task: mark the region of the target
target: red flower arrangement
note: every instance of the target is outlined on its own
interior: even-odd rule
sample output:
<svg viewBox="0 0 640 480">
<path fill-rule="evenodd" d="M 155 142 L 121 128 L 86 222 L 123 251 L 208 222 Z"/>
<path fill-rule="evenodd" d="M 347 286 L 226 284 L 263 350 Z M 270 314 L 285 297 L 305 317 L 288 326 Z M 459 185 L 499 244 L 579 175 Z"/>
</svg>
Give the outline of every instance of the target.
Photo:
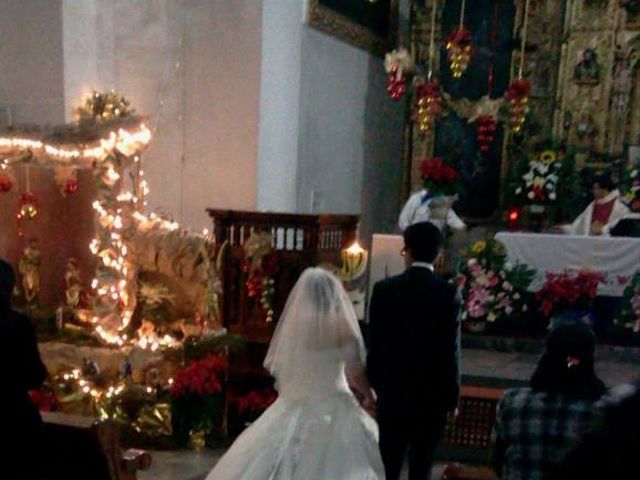
<svg viewBox="0 0 640 480">
<path fill-rule="evenodd" d="M 175 375 L 171 390 L 171 394 L 174 398 L 188 396 L 192 395 L 197 396 L 205 396 L 219 394 L 222 390 L 222 385 L 221 376 L 227 367 L 227 362 L 225 358 L 219 355 L 212 354 L 200 360 L 194 361 Z"/>
<path fill-rule="evenodd" d="M 452 167 L 447 164 L 441 156 L 423 160 L 421 167 L 421 172 L 425 187 L 431 194 L 451 194 L 455 193 L 455 189 L 459 178 L 459 173 Z"/>
<path fill-rule="evenodd" d="M 223 386 L 222 376 L 227 367 L 227 360 L 221 355 L 212 354 L 202 359 L 194 361 L 176 374 L 170 392 L 172 398 L 171 407 L 174 436 L 180 445 L 187 445 L 191 432 L 202 431 L 208 434 L 218 425 L 222 423 L 224 409 Z"/>
<path fill-rule="evenodd" d="M 235 402 L 238 408 L 238 412 L 241 416 L 246 413 L 260 414 L 268 408 L 277 398 L 277 392 L 271 389 L 259 391 L 252 391 L 246 395 L 235 398 Z"/>
<path fill-rule="evenodd" d="M 583 270 L 577 273 L 571 272 L 567 272 L 559 274 L 551 273 L 547 274 L 545 283 L 536 294 L 537 300 L 541 302 L 540 307 L 540 311 L 548 317 L 566 312 L 573 309 L 578 309 L 583 310 L 588 309 L 596 295 L 599 284 L 606 283 L 606 275 L 586 270 Z"/>
<path fill-rule="evenodd" d="M 39 411 L 46 412 L 51 412 L 56 410 L 58 406 L 57 398 L 54 393 L 40 390 L 30 390 L 29 395 L 30 399 L 33 405 L 37 407 Z"/>
</svg>

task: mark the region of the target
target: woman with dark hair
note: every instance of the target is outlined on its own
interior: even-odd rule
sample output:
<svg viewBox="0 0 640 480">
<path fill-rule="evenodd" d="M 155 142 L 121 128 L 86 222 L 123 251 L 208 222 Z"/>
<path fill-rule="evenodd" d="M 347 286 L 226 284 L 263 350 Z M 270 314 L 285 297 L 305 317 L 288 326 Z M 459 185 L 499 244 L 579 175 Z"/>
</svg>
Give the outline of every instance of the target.
<svg viewBox="0 0 640 480">
<path fill-rule="evenodd" d="M 531 379 L 530 388 L 511 390 L 505 393 L 498 406 L 495 430 L 494 467 L 503 480 L 535 480 L 544 479 L 551 469 L 575 443 L 583 432 L 589 427 L 595 411 L 594 404 L 606 391 L 605 384 L 596 376 L 594 367 L 595 345 L 595 336 L 588 326 L 581 324 L 559 326 L 551 331 L 547 339 L 545 350 Z"/>
<path fill-rule="evenodd" d="M 30 401 L 28 390 L 39 389 L 48 374 L 41 360 L 38 350 L 35 333 L 29 319 L 11 309 L 10 300 L 15 281 L 15 275 L 11 266 L 0 259 L 0 346 L 0 364 L 4 368 L 0 401 L 0 432 L 2 432 L 3 450 L 7 460 L 2 465 L 3 472 L 12 474 L 8 478 L 19 478 L 24 479 L 41 478 L 32 471 L 42 464 L 38 446 L 42 436 L 42 422 L 38 411 Z"/>
</svg>

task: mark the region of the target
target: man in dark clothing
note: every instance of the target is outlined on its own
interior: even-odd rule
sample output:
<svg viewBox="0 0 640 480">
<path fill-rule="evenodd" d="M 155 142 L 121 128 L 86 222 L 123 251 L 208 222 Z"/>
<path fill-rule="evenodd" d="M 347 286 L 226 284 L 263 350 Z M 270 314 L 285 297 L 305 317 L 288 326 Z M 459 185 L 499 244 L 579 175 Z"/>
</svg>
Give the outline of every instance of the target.
<svg viewBox="0 0 640 480">
<path fill-rule="evenodd" d="M 29 390 L 40 388 L 47 375 L 47 371 L 40 358 L 34 330 L 28 318 L 12 310 L 10 304 L 10 299 L 16 279 L 12 267 L 0 259 L 0 364 L 4 371 L 3 385 L 0 395 L 1 432 L 4 439 L 2 453 L 5 458 L 0 464 L 1 470 L 18 476 L 7 478 L 18 478 L 25 479 L 38 478 L 34 472 L 41 462 L 38 451 L 42 440 L 42 421 L 38 410 L 31 402 L 28 394 Z"/>
<path fill-rule="evenodd" d="M 367 362 L 367 371 L 370 381 L 378 396 L 377 414 L 380 428 L 380 445 L 387 480 L 398 480 L 407 448 L 409 455 L 409 480 L 424 480 L 429 478 L 435 449 L 443 433 L 448 412 L 456 410 L 459 393 L 459 374 L 458 370 L 459 340 L 458 304 L 455 287 L 440 279 L 434 272 L 433 265 L 442 249 L 443 239 L 439 229 L 429 222 L 410 225 L 404 232 L 405 245 L 403 251 L 407 268 L 404 273 L 379 282 L 374 286 L 369 315 L 369 352 Z"/>
</svg>

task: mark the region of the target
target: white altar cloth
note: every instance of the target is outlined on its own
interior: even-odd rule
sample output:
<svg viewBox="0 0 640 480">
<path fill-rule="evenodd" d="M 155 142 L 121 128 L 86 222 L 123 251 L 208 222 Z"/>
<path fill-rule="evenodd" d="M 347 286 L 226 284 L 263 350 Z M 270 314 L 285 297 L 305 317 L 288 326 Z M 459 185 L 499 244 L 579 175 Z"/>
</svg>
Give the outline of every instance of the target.
<svg viewBox="0 0 640 480">
<path fill-rule="evenodd" d="M 599 288 L 599 295 L 621 296 L 630 279 L 640 268 L 640 238 L 603 237 L 500 232 L 494 237 L 505 246 L 509 261 L 513 263 L 524 263 L 536 269 L 538 274 L 531 286 L 532 291 L 536 290 L 544 283 L 546 272 L 561 273 L 568 270 L 575 271 L 586 269 L 602 273 L 607 275 L 607 282 Z"/>
</svg>

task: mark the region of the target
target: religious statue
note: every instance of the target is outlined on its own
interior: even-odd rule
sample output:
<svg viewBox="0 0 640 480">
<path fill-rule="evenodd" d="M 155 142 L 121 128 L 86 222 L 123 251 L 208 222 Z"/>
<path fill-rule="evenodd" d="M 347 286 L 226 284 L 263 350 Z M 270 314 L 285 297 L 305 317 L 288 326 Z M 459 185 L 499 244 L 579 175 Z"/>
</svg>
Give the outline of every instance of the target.
<svg viewBox="0 0 640 480">
<path fill-rule="evenodd" d="M 70 308 L 73 309 L 78 307 L 80 303 L 82 289 L 80 277 L 80 271 L 77 262 L 74 258 L 70 258 L 67 262 L 65 274 L 65 283 L 66 287 L 65 294 L 66 305 Z"/>
<path fill-rule="evenodd" d="M 576 84 L 594 86 L 599 84 L 600 80 L 600 67 L 598 63 L 596 50 L 587 47 L 582 54 L 582 60 L 574 67 L 574 79 Z"/>
<path fill-rule="evenodd" d="M 41 253 L 37 247 L 38 243 L 37 239 L 31 239 L 28 246 L 25 248 L 23 256 L 19 263 L 19 271 L 22 276 L 22 285 L 25 298 L 28 304 L 32 304 L 36 303 L 40 288 L 40 275 L 39 270 L 42 259 Z"/>
</svg>

